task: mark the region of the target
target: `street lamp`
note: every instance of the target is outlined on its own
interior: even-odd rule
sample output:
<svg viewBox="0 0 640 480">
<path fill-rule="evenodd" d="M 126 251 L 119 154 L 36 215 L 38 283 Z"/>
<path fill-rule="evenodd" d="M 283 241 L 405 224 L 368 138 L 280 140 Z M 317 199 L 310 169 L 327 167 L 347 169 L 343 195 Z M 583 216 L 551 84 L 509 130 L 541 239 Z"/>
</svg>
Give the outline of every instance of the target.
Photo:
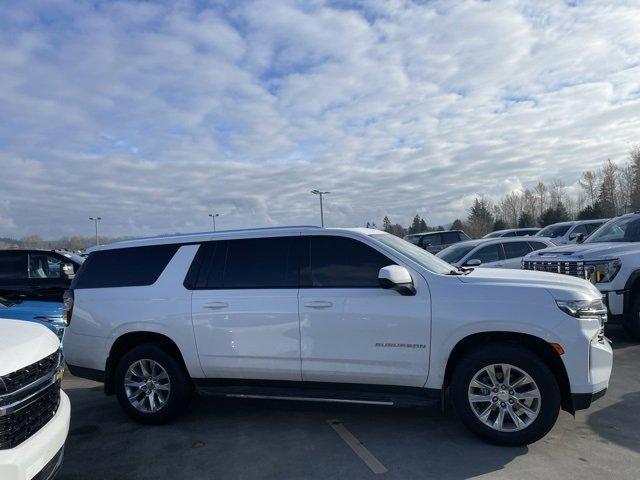
<svg viewBox="0 0 640 480">
<path fill-rule="evenodd" d="M 321 222 L 321 226 L 324 227 L 323 206 L 323 195 L 325 195 L 330 193 L 332 192 L 326 191 L 320 191 L 316 189 L 311 191 L 312 194 L 319 195 L 320 203 Z"/>
<path fill-rule="evenodd" d="M 216 230 L 216 223 L 215 218 L 219 216 L 218 212 L 213 214 L 209 214 L 209 218 L 210 216 L 212 218 L 213 228 L 214 233 Z"/>
<path fill-rule="evenodd" d="M 99 217 L 90 217 L 89 220 L 94 222 L 95 226 L 95 238 L 96 246 L 100 245 L 99 244 L 98 227 L 98 223 L 101 219 L 101 217 L 97 216 Z"/>
</svg>

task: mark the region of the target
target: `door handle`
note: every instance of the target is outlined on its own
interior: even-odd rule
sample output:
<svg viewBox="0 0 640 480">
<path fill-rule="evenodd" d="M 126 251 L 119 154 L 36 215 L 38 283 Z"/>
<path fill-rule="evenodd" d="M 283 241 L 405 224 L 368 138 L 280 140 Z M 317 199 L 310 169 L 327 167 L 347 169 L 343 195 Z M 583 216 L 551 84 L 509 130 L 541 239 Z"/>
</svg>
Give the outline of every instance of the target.
<svg viewBox="0 0 640 480">
<path fill-rule="evenodd" d="M 304 306 L 308 308 L 321 309 L 329 308 L 333 306 L 333 303 L 328 301 L 310 301 L 312 302 L 308 302 L 304 303 Z"/>
<path fill-rule="evenodd" d="M 206 304 L 202 307 L 204 308 L 212 310 L 227 308 L 230 305 L 226 302 L 213 302 Z"/>
</svg>

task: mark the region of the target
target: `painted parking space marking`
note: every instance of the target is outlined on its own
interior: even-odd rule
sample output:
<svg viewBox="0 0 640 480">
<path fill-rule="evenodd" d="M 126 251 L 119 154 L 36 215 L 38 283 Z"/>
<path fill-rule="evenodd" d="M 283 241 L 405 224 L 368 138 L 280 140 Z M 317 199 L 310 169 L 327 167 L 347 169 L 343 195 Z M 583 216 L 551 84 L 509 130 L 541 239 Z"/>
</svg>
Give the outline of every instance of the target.
<svg viewBox="0 0 640 480">
<path fill-rule="evenodd" d="M 384 474 L 389 470 L 354 436 L 338 419 L 333 419 L 327 421 L 334 430 L 342 439 L 363 461 L 370 469 L 374 474 Z"/>
</svg>

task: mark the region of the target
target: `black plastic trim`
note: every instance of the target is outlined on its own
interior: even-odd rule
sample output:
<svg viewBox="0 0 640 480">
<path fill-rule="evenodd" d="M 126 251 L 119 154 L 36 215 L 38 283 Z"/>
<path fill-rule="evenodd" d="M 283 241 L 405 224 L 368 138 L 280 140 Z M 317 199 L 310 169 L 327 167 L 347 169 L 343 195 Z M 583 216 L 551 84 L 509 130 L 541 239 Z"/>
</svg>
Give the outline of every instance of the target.
<svg viewBox="0 0 640 480">
<path fill-rule="evenodd" d="M 105 372 L 101 370 L 94 369 L 67 364 L 67 367 L 72 375 L 81 378 L 92 380 L 98 382 L 103 383 L 105 379 Z"/>
<path fill-rule="evenodd" d="M 572 398 L 573 408 L 575 411 L 587 409 L 590 407 L 593 402 L 603 397 L 606 394 L 607 390 L 606 388 L 596 393 L 573 393 Z"/>
</svg>

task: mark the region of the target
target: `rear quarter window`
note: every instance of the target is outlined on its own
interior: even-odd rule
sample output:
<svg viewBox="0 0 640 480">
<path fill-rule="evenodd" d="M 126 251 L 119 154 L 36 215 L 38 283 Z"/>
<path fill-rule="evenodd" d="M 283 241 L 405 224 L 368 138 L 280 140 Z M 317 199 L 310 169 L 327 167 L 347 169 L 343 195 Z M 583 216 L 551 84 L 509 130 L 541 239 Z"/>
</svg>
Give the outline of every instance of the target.
<svg viewBox="0 0 640 480">
<path fill-rule="evenodd" d="M 75 289 L 144 286 L 154 284 L 180 246 L 176 244 L 158 245 L 127 248 L 99 251 L 91 253 L 80 269 L 73 282 L 71 288 Z"/>
</svg>

